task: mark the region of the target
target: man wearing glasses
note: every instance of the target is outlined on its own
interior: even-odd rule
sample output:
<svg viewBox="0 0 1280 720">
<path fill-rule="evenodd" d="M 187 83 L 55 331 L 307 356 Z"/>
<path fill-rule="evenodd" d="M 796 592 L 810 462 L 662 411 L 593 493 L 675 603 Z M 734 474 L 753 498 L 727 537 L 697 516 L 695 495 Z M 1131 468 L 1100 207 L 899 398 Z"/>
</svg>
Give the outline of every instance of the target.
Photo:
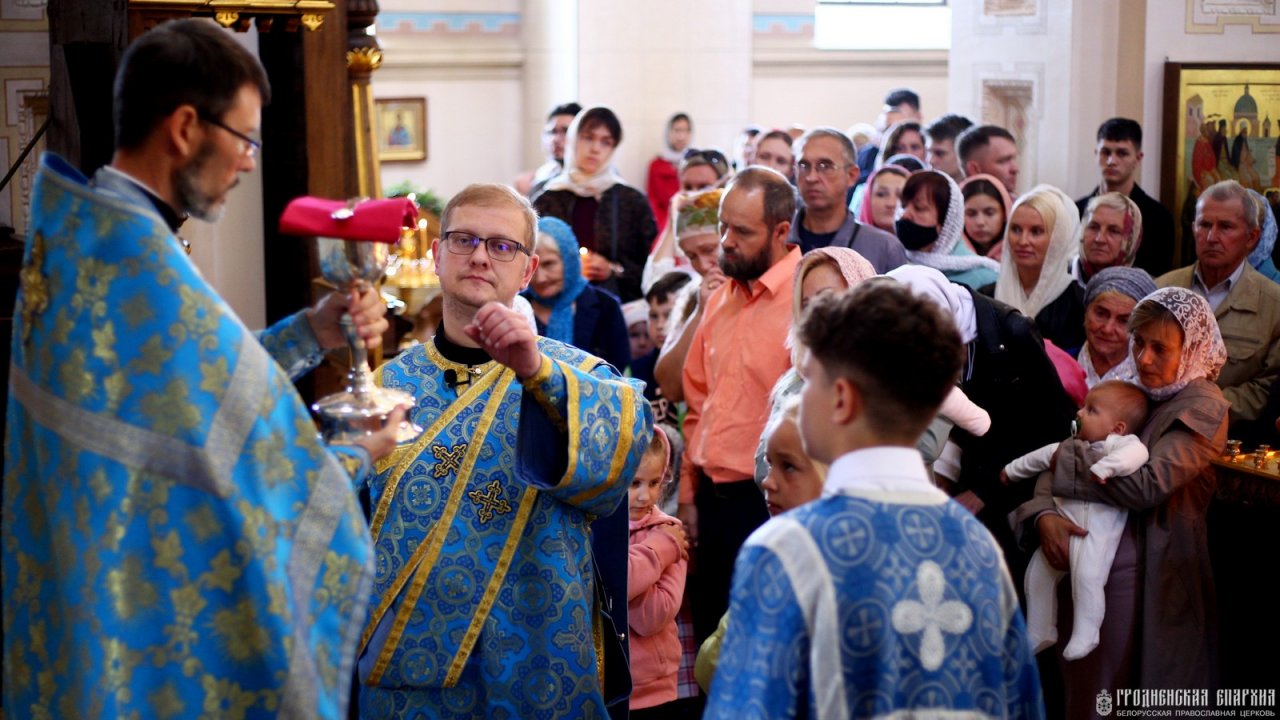
<svg viewBox="0 0 1280 720">
<path fill-rule="evenodd" d="M 381 369 L 381 384 L 406 390 L 419 399 L 409 418 L 428 429 L 414 444 L 396 449 L 371 483 L 372 519 L 377 568 L 373 604 L 358 660 L 361 718 L 606 717 L 598 663 L 607 659 L 605 681 L 629 683 L 626 667 L 598 655 L 602 644 L 620 649 L 620 638 L 600 623 L 591 567 L 589 520 L 611 513 L 621 501 L 652 434 L 652 412 L 641 391 L 602 360 L 562 343 L 537 336 L 526 318 L 510 307 L 514 296 L 528 284 L 539 262 L 534 254 L 536 215 L 527 200 L 505 185 L 479 184 L 467 187 L 447 204 L 433 252 L 443 294 L 443 319 L 435 338 L 398 356 Z"/>
<path fill-rule="evenodd" d="M 851 248 L 863 256 L 882 274 L 907 262 L 903 245 L 892 235 L 874 227 L 857 222 L 846 204 L 847 193 L 856 183 L 860 172 L 855 160 L 854 146 L 847 136 L 835 128 L 821 127 L 809 131 L 798 140 L 796 146 L 796 181 L 803 204 L 797 212 L 791 228 L 790 243 L 800 246 L 803 252 L 826 246 Z"/>
<path fill-rule="evenodd" d="M 345 719 L 350 664 L 367 602 L 373 555 L 353 483 L 363 481 L 371 462 L 392 450 L 399 409 L 390 427 L 347 447 L 325 448 L 291 380 L 319 362 L 324 347 L 346 346 L 338 319 L 348 309 L 364 341 L 377 345 L 387 322 L 376 292 L 331 297 L 254 338 L 191 263 L 174 233 L 184 215 L 216 220 L 240 174 L 254 170 L 261 105 L 269 99 L 268 79 L 257 60 L 212 22 L 187 20 L 162 25 L 139 38 L 124 54 L 115 84 L 114 109 L 117 148 L 111 164 L 89 180 L 57 156 L 45 155 L 37 177 L 15 321 L 5 457 L 3 546 L 4 658 L 22 673 L 4 684 L 4 713 L 15 718 L 43 712 L 62 717 L 193 716 L 201 712 Z"/>
</svg>

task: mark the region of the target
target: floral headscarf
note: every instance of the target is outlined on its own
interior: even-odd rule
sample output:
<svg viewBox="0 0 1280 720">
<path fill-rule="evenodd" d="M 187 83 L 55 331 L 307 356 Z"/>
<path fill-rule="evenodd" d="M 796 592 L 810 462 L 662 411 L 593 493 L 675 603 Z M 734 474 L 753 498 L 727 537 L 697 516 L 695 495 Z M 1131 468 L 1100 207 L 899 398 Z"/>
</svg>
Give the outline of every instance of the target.
<svg viewBox="0 0 1280 720">
<path fill-rule="evenodd" d="M 723 189 L 716 188 L 698 193 L 682 206 L 676 218 L 676 237 L 681 239 L 704 234 L 719 234 L 718 225 L 719 221 L 718 216 L 721 199 L 724 193 Z"/>
<path fill-rule="evenodd" d="M 1139 378 L 1138 383 L 1153 400 L 1165 400 L 1175 395 L 1196 379 L 1216 380 L 1227 359 L 1227 352 L 1212 308 L 1202 296 L 1186 288 L 1167 287 L 1150 294 L 1139 303 L 1139 307 L 1147 303 L 1154 303 L 1168 310 L 1174 317 L 1183 331 L 1183 343 L 1178 374 L 1171 384 L 1157 388 L 1145 387 Z M 1133 333 L 1131 333 L 1130 346 L 1130 356 L 1134 358 L 1133 343 Z"/>
<path fill-rule="evenodd" d="M 1140 209 L 1130 198 L 1119 192 L 1111 192 L 1091 198 L 1077 228 L 1077 251 L 1084 278 L 1089 278 L 1101 270 L 1086 261 L 1085 233 L 1095 211 L 1101 207 L 1116 209 L 1113 204 L 1118 204 L 1124 207 L 1124 228 L 1126 236 L 1122 244 L 1118 261 L 1109 267 L 1132 267 L 1142 240 L 1142 217 Z"/>
<path fill-rule="evenodd" d="M 949 191 L 948 207 L 936 209 L 942 221 L 938 237 L 928 252 L 907 250 L 906 255 L 910 262 L 935 268 L 944 272 L 961 272 L 980 267 L 998 272 L 1000 265 L 994 260 L 977 254 L 955 255 L 953 253 L 963 234 L 964 226 L 964 199 L 959 185 L 947 174 L 932 170 L 923 170 L 919 173 L 932 173 L 946 180 Z M 903 207 L 900 203 L 898 217 L 903 214 Z M 917 192 L 926 192 L 924 188 Z"/>
<path fill-rule="evenodd" d="M 1050 237 L 1038 280 L 1029 294 L 1025 292 L 1018 277 L 1011 248 L 1002 255 L 995 291 L 995 299 L 1010 305 L 1032 320 L 1046 306 L 1058 298 L 1075 280 L 1069 273 L 1071 256 L 1077 246 L 1074 242 L 1076 228 L 1079 223 L 1079 212 L 1073 200 L 1058 188 L 1041 183 L 1019 198 L 1009 214 L 1004 243 L 1008 245 L 1008 227 L 1019 208 L 1033 198 L 1040 197 L 1046 199 L 1054 215 L 1052 226 L 1048 226 L 1048 218 L 1044 218 Z"/>
<path fill-rule="evenodd" d="M 538 233 L 547 235 L 556 241 L 562 260 L 564 271 L 563 289 L 553 297 L 541 297 L 531 287 L 522 292 L 525 297 L 540 304 L 551 308 L 551 314 L 548 320 L 545 333 L 546 337 L 570 344 L 574 343 L 574 303 L 584 290 L 588 281 L 582 276 L 578 243 L 571 227 L 562 220 L 552 217 L 539 218 L 537 226 Z"/>
</svg>

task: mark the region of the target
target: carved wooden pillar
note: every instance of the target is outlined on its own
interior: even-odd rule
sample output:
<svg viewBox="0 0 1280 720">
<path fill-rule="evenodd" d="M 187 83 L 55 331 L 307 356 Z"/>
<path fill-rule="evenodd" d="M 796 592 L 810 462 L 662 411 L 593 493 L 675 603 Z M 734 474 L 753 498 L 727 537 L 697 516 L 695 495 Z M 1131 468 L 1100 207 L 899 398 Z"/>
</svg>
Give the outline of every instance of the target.
<svg viewBox="0 0 1280 720">
<path fill-rule="evenodd" d="M 376 143 L 375 112 L 371 84 L 371 74 L 381 66 L 382 53 L 376 36 L 368 30 L 373 27 L 379 9 L 376 0 L 348 0 L 347 9 L 348 49 L 345 56 L 353 111 L 357 190 L 358 196 L 381 197 L 380 166 Z"/>
</svg>

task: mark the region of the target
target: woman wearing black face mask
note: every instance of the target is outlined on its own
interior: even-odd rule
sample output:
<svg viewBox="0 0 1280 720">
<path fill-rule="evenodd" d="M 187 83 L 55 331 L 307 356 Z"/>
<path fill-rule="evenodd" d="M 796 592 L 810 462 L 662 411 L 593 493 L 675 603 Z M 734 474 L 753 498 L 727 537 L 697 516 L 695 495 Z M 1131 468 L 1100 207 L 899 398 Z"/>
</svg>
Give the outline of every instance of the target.
<svg viewBox="0 0 1280 720">
<path fill-rule="evenodd" d="M 902 211 L 895 223 L 896 235 L 905 248 L 910 262 L 939 269 L 950 281 L 962 284 L 974 289 L 993 283 L 997 277 L 999 265 L 991 259 L 977 255 L 961 240 L 964 226 L 964 200 L 958 185 L 947 175 L 938 171 L 924 170 L 911 174 L 903 188 L 901 199 Z"/>
</svg>

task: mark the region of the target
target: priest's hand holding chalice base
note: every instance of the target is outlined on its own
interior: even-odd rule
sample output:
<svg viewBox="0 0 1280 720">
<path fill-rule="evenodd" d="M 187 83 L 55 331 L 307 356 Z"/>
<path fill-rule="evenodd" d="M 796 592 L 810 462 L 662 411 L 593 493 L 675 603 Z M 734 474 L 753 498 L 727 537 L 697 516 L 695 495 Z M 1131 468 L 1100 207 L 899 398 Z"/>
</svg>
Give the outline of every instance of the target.
<svg viewBox="0 0 1280 720">
<path fill-rule="evenodd" d="M 342 316 L 338 325 L 351 352 L 351 365 L 346 390 L 322 398 L 312 406 L 319 417 L 326 440 L 339 444 L 360 444 L 387 439 L 380 430 L 392 423 L 398 427 L 393 440 L 398 443 L 413 440 L 423 429 L 404 420 L 406 410 L 414 404 L 414 398 L 404 391 L 380 388 L 375 384 L 368 360 L 368 348 L 380 346 L 382 331 L 386 329 L 385 308 L 376 286 L 386 269 L 391 249 L 400 239 L 403 228 L 415 226 L 417 215 L 414 205 L 406 199 L 343 201 L 301 196 L 289 203 L 280 221 L 282 233 L 315 236 L 321 275 L 349 299 L 345 304 L 331 303 Z M 322 302 L 315 312 L 324 313 L 327 305 Z"/>
</svg>

